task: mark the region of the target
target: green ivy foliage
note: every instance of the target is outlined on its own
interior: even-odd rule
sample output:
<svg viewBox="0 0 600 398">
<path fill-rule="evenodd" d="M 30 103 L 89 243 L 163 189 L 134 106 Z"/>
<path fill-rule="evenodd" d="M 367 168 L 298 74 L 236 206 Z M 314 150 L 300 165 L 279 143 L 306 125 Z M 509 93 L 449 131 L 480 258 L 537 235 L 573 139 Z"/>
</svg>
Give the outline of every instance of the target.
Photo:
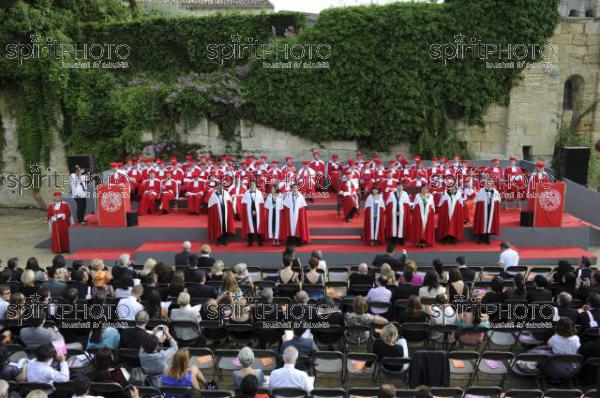
<svg viewBox="0 0 600 398">
<path fill-rule="evenodd" d="M 95 154 L 100 165 L 140 150 L 141 131 L 151 131 L 172 142 L 204 117 L 217 122 L 224 137 L 233 141 L 236 123 L 242 117 L 319 142 L 331 140 L 357 140 L 365 149 L 386 150 L 393 144 L 410 142 L 416 152 L 426 155 L 452 154 L 458 150 L 453 120 L 463 119 L 483 125 L 483 116 L 491 103 L 508 103 L 510 89 L 519 81 L 520 69 L 488 69 L 482 60 L 470 58 L 450 60 L 446 63 L 432 57 L 431 44 L 453 44 L 456 34 L 493 44 L 545 44 L 558 22 L 558 0 L 447 0 L 444 5 L 401 3 L 387 5 L 331 9 L 322 13 L 314 26 L 307 28 L 299 12 L 255 15 L 231 14 L 202 17 L 132 17 L 127 4 L 118 0 L 8 0 L 0 3 L 0 49 L 12 43 L 30 43 L 34 34 L 63 43 L 120 43 L 131 47 L 127 69 L 67 69 L 60 60 L 45 57 L 20 63 L 0 56 L 0 83 L 9 94 L 11 112 L 17 116 L 19 147 L 27 165 L 48 161 L 51 145 L 50 129 L 59 128 L 70 152 Z M 332 48 L 328 69 L 269 69 L 262 63 L 278 61 L 273 54 L 263 57 L 226 57 L 219 60 L 211 56 L 208 45 L 247 44 L 248 40 L 280 46 L 327 44 Z M 283 36 L 289 26 L 293 26 L 296 34 Z M 70 56 L 65 62 L 76 61 Z"/>
</svg>

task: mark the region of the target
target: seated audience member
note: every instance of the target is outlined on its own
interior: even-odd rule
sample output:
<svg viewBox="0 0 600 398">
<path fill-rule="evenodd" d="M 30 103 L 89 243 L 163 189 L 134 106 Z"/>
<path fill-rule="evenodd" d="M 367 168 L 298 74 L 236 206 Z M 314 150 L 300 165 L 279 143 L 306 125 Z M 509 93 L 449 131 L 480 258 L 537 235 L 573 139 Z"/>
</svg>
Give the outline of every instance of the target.
<svg viewBox="0 0 600 398">
<path fill-rule="evenodd" d="M 191 254 L 192 246 L 191 242 L 187 241 L 185 241 L 182 245 L 182 250 L 181 252 L 176 254 L 175 257 L 175 266 L 184 266 L 188 265 L 188 259 Z"/>
<path fill-rule="evenodd" d="M 292 267 L 298 272 L 302 269 L 302 264 L 300 260 L 297 256 L 296 250 L 295 246 L 291 245 L 287 245 L 282 254 L 282 258 L 286 258 L 285 257 L 290 255 L 292 263 Z M 285 264 L 286 262 L 284 259 L 283 263 Z"/>
<path fill-rule="evenodd" d="M 40 346 L 50 344 L 54 341 L 64 340 L 63 336 L 55 326 L 46 328 L 44 325 L 46 319 L 42 317 L 40 318 L 35 318 L 30 321 L 31 326 L 22 328 L 19 336 L 22 343 L 29 349 L 34 349 Z"/>
<path fill-rule="evenodd" d="M 395 398 L 396 396 L 396 390 L 394 385 L 390 384 L 382 384 L 379 389 L 379 390 L 377 394 L 377 398 Z"/>
<path fill-rule="evenodd" d="M 126 274 L 122 275 L 120 279 L 115 280 L 115 287 L 116 285 L 115 293 L 115 297 L 119 299 L 127 298 L 131 296 L 132 291 L 134 284 L 133 278 Z"/>
<path fill-rule="evenodd" d="M 169 349 L 160 349 L 160 341 L 157 335 L 159 329 L 157 329 L 155 333 L 149 334 L 140 348 L 139 353 L 140 365 L 149 378 L 150 383 L 156 387 L 159 386 L 160 377 L 163 373 L 177 351 L 178 349 L 178 345 L 176 341 L 169 332 L 168 328 L 161 328 L 162 333 L 164 333 L 165 341 L 168 341 L 169 345 Z"/>
<path fill-rule="evenodd" d="M 323 254 L 321 250 L 316 250 L 311 253 L 311 258 L 315 258 L 318 260 L 319 266 L 318 264 L 318 269 L 322 269 L 325 274 L 327 271 L 327 264 L 325 260 L 323 258 Z"/>
<path fill-rule="evenodd" d="M 204 271 L 196 269 L 190 274 L 188 282 L 190 282 L 186 289 L 192 298 L 216 298 L 217 296 L 216 291 L 214 287 L 206 284 L 206 275 Z"/>
<path fill-rule="evenodd" d="M 588 295 L 586 303 L 583 307 L 583 311 L 579 314 L 577 322 L 583 328 L 584 332 L 586 329 L 598 327 L 600 320 L 600 294 L 593 292 Z"/>
<path fill-rule="evenodd" d="M 448 280 L 448 276 L 449 278 L 448 272 L 444 271 L 443 263 L 439 259 L 435 259 L 432 263 L 435 272 L 438 279 L 440 283 L 446 283 Z"/>
<path fill-rule="evenodd" d="M 127 328 L 120 330 L 121 334 L 120 343 L 122 348 L 126 348 L 138 350 L 145 342 L 150 334 L 146 331 L 146 326 L 149 320 L 149 314 L 145 311 L 141 311 L 136 314 L 135 319 L 135 327 L 131 328 Z"/>
<path fill-rule="evenodd" d="M 93 284 L 91 291 L 92 296 L 103 295 L 101 296 L 113 298 L 115 297 L 115 292 L 112 286 L 107 283 L 111 280 L 111 276 L 108 272 L 101 270 L 95 272 L 92 282 Z"/>
<path fill-rule="evenodd" d="M 387 319 L 381 316 L 368 313 L 368 304 L 364 297 L 360 296 L 354 297 L 352 312 L 345 313 L 345 322 L 347 326 L 361 326 L 384 325 L 388 323 Z M 348 341 L 354 344 L 362 344 L 368 340 L 370 332 L 368 331 L 352 330 L 345 330 L 345 336 Z"/>
<path fill-rule="evenodd" d="M 91 381 L 89 377 L 85 376 L 80 376 L 73 380 L 72 383 L 73 394 L 72 398 L 104 398 L 100 396 L 95 396 L 89 395 L 91 385 Z M 135 386 L 130 386 L 130 393 L 129 398 L 139 398 L 139 392 Z"/>
<path fill-rule="evenodd" d="M 468 282 L 473 282 L 475 278 L 475 273 L 472 269 L 468 268 L 465 257 L 464 256 L 460 256 L 456 258 L 456 262 L 458 266 L 460 272 L 462 276 L 463 281 Z"/>
<path fill-rule="evenodd" d="M 95 321 L 99 323 L 99 327 L 93 328 L 90 333 L 87 345 L 87 349 L 100 349 L 105 348 L 117 351 L 120 346 L 120 335 L 117 329 L 113 327 L 107 326 L 107 319 L 102 320 L 98 321 Z"/>
<path fill-rule="evenodd" d="M 6 269 L 10 270 L 11 274 L 9 281 L 20 281 L 21 277 L 22 274 L 24 270 L 18 266 L 18 258 L 15 257 L 8 259 Z"/>
<path fill-rule="evenodd" d="M 4 284 L 0 284 L 0 320 L 4 320 L 10 302 L 11 296 L 10 288 L 8 285 Z M 0 323 L 0 331 L 2 331 L 4 327 Z"/>
<path fill-rule="evenodd" d="M 411 260 L 408 260 L 405 265 L 402 275 L 399 279 L 399 283 L 404 284 L 410 284 L 416 286 L 420 286 L 423 282 L 423 277 L 417 273 L 417 266 L 415 262 Z"/>
<path fill-rule="evenodd" d="M 158 282 L 158 275 L 154 272 L 149 274 L 142 277 L 142 283 L 144 287 L 144 291 L 140 299 L 144 302 L 148 300 L 152 291 L 158 291 L 160 295 L 161 299 L 167 297 L 167 292 L 166 288 L 162 288 L 157 286 Z"/>
<path fill-rule="evenodd" d="M 89 284 L 89 274 L 85 268 L 81 268 L 76 271 L 72 272 L 72 280 L 67 283 L 68 288 L 75 288 L 78 293 L 78 299 L 82 300 L 86 300 L 91 298 L 91 288 Z"/>
<path fill-rule="evenodd" d="M 320 343 L 325 344 L 332 344 L 339 340 L 342 336 L 342 331 L 345 323 L 344 316 L 331 296 L 325 296 L 318 301 L 317 315 L 318 319 L 318 322 L 326 323 L 330 327 L 335 326 L 339 326 L 340 330 L 340 334 L 327 333 L 327 331 L 331 329 L 323 330 L 319 328 L 315 328 L 311 329 L 311 332 Z"/>
<path fill-rule="evenodd" d="M 385 263 L 380 267 L 379 274 L 381 276 L 382 276 L 386 277 L 387 281 L 387 285 L 390 289 L 394 286 L 397 286 L 397 280 L 395 271 L 393 270 L 392 269 L 390 265 L 386 263 Z"/>
<path fill-rule="evenodd" d="M 198 257 L 194 254 L 192 254 L 188 257 L 187 262 L 187 268 L 184 269 L 184 275 L 185 279 L 187 282 L 191 282 L 192 276 L 192 274 L 199 270 L 198 267 Z"/>
<path fill-rule="evenodd" d="M 293 330 L 293 336 L 290 340 L 285 341 L 281 344 L 280 351 L 281 355 L 287 347 L 292 346 L 298 350 L 299 356 L 306 357 L 310 357 L 312 353 L 318 351 L 318 349 L 313 339 L 304 337 L 303 336 L 308 329 L 302 328 L 297 328 Z"/>
<path fill-rule="evenodd" d="M 514 286 L 506 291 L 506 300 L 527 300 L 527 295 L 528 293 L 526 287 L 525 278 L 523 274 L 519 273 L 514 276 Z"/>
<path fill-rule="evenodd" d="M 576 308 L 572 308 L 571 304 L 573 300 L 571 295 L 565 292 L 561 292 L 556 298 L 556 312 L 555 316 L 561 317 L 565 317 L 569 319 L 574 322 L 578 322 L 577 321 L 579 314 Z"/>
<path fill-rule="evenodd" d="M 193 322 L 197 325 L 200 320 L 200 315 L 198 311 L 194 310 L 190 304 L 190 297 L 188 293 L 184 292 L 179 294 L 178 300 L 179 308 L 174 308 L 171 312 L 171 321 L 188 321 Z M 175 326 L 175 335 L 182 340 L 192 340 L 199 337 L 199 327 L 188 326 Z"/>
<path fill-rule="evenodd" d="M 211 249 L 210 245 L 206 244 L 205 244 L 201 246 L 200 253 L 198 257 L 198 266 L 201 267 L 212 267 L 216 260 L 214 258 L 210 257 L 211 253 Z M 212 271 L 211 273 L 211 278 L 212 276 Z M 222 268 L 221 271 L 222 273 Z"/>
<path fill-rule="evenodd" d="M 50 344 L 39 345 L 35 350 L 35 359 L 31 360 L 25 364 L 22 370 L 22 375 L 24 375 L 27 382 L 32 383 L 41 383 L 52 384 L 56 382 L 61 383 L 69 381 L 70 375 L 69 368 L 64 356 L 57 354 L 55 348 Z M 56 359 L 59 364 L 59 369 L 57 370 L 52 367 L 52 362 Z"/>
<path fill-rule="evenodd" d="M 95 258 L 91 260 L 90 267 L 91 273 L 93 279 L 93 277 L 97 271 L 104 271 L 108 272 L 109 271 L 102 259 L 98 258 Z"/>
<path fill-rule="evenodd" d="M 170 284 L 173 278 L 175 271 L 173 267 L 163 262 L 159 262 L 154 266 L 154 271 L 157 275 L 157 284 Z"/>
<path fill-rule="evenodd" d="M 21 284 L 20 291 L 26 298 L 30 298 L 33 295 L 38 291 L 39 287 L 36 283 L 35 274 L 32 270 L 24 270 L 21 276 Z"/>
<path fill-rule="evenodd" d="M 401 358 L 405 357 L 404 347 L 407 347 L 406 342 L 403 338 L 399 339 L 399 332 L 394 324 L 388 324 L 383 327 L 379 338 L 374 341 L 372 349 L 372 352 L 377 355 L 378 359 L 381 359 L 385 357 L 397 358 Z M 387 366 L 386 369 L 392 371 L 397 371 L 401 370 L 401 367 Z"/>
<path fill-rule="evenodd" d="M 115 361 L 112 350 L 104 348 L 97 351 L 92 362 L 93 368 L 89 374 L 89 376 L 92 382 L 103 383 L 116 383 L 126 387 L 129 385 L 127 378 L 127 374 L 125 369 L 115 367 Z M 124 393 L 115 393 L 113 394 L 107 394 L 106 397 L 117 398 L 125 398 L 128 396 Z"/>
<path fill-rule="evenodd" d="M 52 297 L 58 298 L 63 296 L 67 289 L 67 285 L 65 282 L 66 269 L 62 268 L 48 267 L 47 272 L 49 280 L 43 283 L 42 286 L 48 289 Z"/>
<path fill-rule="evenodd" d="M 564 260 L 560 260 L 552 275 L 552 282 L 555 283 L 560 283 L 564 282 L 564 278 L 567 273 L 574 272 L 574 268 L 573 267 L 568 261 Z"/>
<path fill-rule="evenodd" d="M 115 265 L 111 270 L 112 276 L 114 280 L 120 280 L 123 275 L 127 275 L 132 279 L 136 277 L 136 273 L 132 266 L 133 266 L 130 255 L 125 253 L 120 256 Z"/>
<path fill-rule="evenodd" d="M 260 368 L 256 369 L 252 368 L 253 363 L 255 358 L 252 349 L 246 346 L 241 349 L 238 354 L 238 359 L 241 365 L 241 369 L 237 370 L 233 372 L 233 389 L 238 390 L 243 379 L 248 376 L 251 375 L 256 377 L 260 386 L 264 383 L 264 376 L 263 372 Z"/>
<path fill-rule="evenodd" d="M 237 301 L 243 297 L 243 292 L 237 283 L 237 280 L 232 272 L 228 271 L 223 273 L 222 284 L 220 290 L 220 296 L 218 299 L 222 296 L 226 294 L 230 296 L 233 301 Z"/>
<path fill-rule="evenodd" d="M 162 386 L 171 387 L 190 387 L 196 390 L 201 390 L 207 382 L 201 371 L 195 366 L 190 366 L 190 354 L 188 349 L 183 348 L 178 350 L 177 350 L 172 359 L 170 365 L 161 377 L 160 382 Z"/>
<path fill-rule="evenodd" d="M 426 298 L 430 299 L 434 299 L 440 294 L 446 294 L 446 288 L 440 285 L 439 279 L 437 273 L 433 270 L 427 272 L 423 282 L 423 286 L 419 290 L 419 295 L 421 299 Z"/>
<path fill-rule="evenodd" d="M 584 256 L 581 257 L 579 269 L 576 270 L 576 275 L 579 280 L 589 279 L 591 275 L 592 272 L 591 267 L 591 261 L 588 257 Z"/>
<path fill-rule="evenodd" d="M 589 279 L 585 279 L 581 281 L 579 293 L 579 299 L 586 300 L 590 293 L 595 293 L 600 294 L 600 271 L 593 271 Z"/>
<path fill-rule="evenodd" d="M 399 316 L 399 321 L 402 323 L 421 323 L 429 321 L 429 315 L 424 310 L 419 296 L 413 295 L 408 298 L 406 310 L 401 312 Z M 412 331 L 406 330 L 408 331 L 403 331 L 403 336 L 408 340 L 413 341 L 424 340 L 427 336 L 427 332 Z"/>
<path fill-rule="evenodd" d="M 40 389 L 34 389 L 36 390 L 32 390 L 24 397 L 27 398 L 48 398 L 49 396 L 47 392 Z"/>
<path fill-rule="evenodd" d="M 221 260 L 215 260 L 217 261 L 213 261 L 213 265 L 211 267 L 210 277 L 209 280 L 212 281 L 218 281 L 218 282 L 222 281 L 222 280 L 224 273 L 224 262 Z M 198 258 L 200 262 L 201 256 Z M 201 266 L 200 264 L 199 262 L 199 266 Z"/>
<path fill-rule="evenodd" d="M 448 286 L 447 284 L 449 298 L 450 302 L 465 301 L 468 295 L 466 287 L 461 274 L 458 268 L 452 268 L 448 273 Z"/>
<path fill-rule="evenodd" d="M 577 296 L 579 292 L 577 285 L 577 278 L 575 272 L 567 272 L 563 277 L 561 281 L 551 285 L 552 295 L 555 297 L 564 291 L 572 296 Z"/>
<path fill-rule="evenodd" d="M 326 279 L 324 273 L 318 272 L 319 260 L 315 257 L 311 257 L 308 262 L 309 271 L 303 274 L 302 280 L 303 284 L 308 284 L 324 286 Z M 320 299 L 324 295 L 322 290 L 310 290 L 308 291 L 310 298 L 315 299 Z"/>
<path fill-rule="evenodd" d="M 262 386 L 260 385 L 257 377 L 253 375 L 248 375 L 241 380 L 238 390 L 236 392 L 236 398 L 269 398 L 269 394 L 258 394 L 258 389 Z"/>
<path fill-rule="evenodd" d="M 173 298 L 178 297 L 185 289 L 185 281 L 184 272 L 180 270 L 176 270 L 169 284 L 167 292 L 167 296 L 169 301 Z"/>
<path fill-rule="evenodd" d="M 237 282 L 240 287 L 248 287 L 251 291 L 254 286 L 251 278 L 248 273 L 248 269 L 247 264 L 243 263 L 239 263 L 234 266 L 235 275 Z"/>
<path fill-rule="evenodd" d="M 534 288 L 528 292 L 527 298 L 530 303 L 535 302 L 552 302 L 552 291 L 548 288 L 550 287 L 548 279 L 542 275 L 536 275 L 533 280 Z"/>
<path fill-rule="evenodd" d="M 381 275 L 377 279 L 376 283 L 376 287 L 370 289 L 367 294 L 365 298 L 368 303 L 377 302 L 390 303 L 392 294 L 392 292 L 386 287 L 388 280 L 386 276 Z M 374 314 L 380 315 L 388 312 L 383 308 L 374 308 L 369 309 Z"/>
<path fill-rule="evenodd" d="M 436 304 L 432 308 L 430 320 L 430 325 L 456 325 L 457 321 L 457 316 L 456 311 L 449 303 L 447 296 L 445 294 L 441 294 L 436 297 Z M 430 339 L 436 342 L 442 342 L 446 339 L 447 342 L 454 343 L 454 333 L 444 333 L 432 330 L 430 334 Z"/>
<path fill-rule="evenodd" d="M 561 317 L 556 324 L 555 329 L 555 333 L 548 341 L 548 345 L 554 355 L 573 355 L 577 353 L 581 345 L 580 340 L 576 333 L 575 325 L 573 321 L 565 317 Z"/>
<path fill-rule="evenodd" d="M 39 264 L 38 260 L 34 257 L 29 257 L 26 263 L 25 270 L 30 270 L 34 272 L 35 281 L 38 282 L 43 282 L 46 280 L 46 276 L 45 271 Z"/>
<path fill-rule="evenodd" d="M 125 320 L 135 320 L 136 314 L 144 309 L 143 305 L 139 301 L 139 300 L 143 293 L 143 286 L 140 284 L 133 287 L 132 292 L 130 297 L 123 298 L 119 300 L 117 308 L 117 312 L 120 319 Z"/>
<path fill-rule="evenodd" d="M 299 273 L 293 270 L 293 259 L 291 255 L 283 256 L 283 266 L 279 273 L 279 283 L 285 284 L 292 283 L 299 283 L 300 281 Z"/>
<path fill-rule="evenodd" d="M 412 295 L 418 295 L 420 287 L 413 285 L 409 283 L 399 283 L 398 286 L 393 289 L 391 302 L 394 303 L 399 299 L 408 299 Z"/>
<path fill-rule="evenodd" d="M 379 270 L 383 264 L 388 263 L 394 271 L 399 271 L 401 268 L 401 264 L 399 259 L 394 256 L 395 248 L 395 243 L 389 243 L 386 247 L 385 253 L 376 255 L 372 262 L 372 265 L 375 270 Z"/>
<path fill-rule="evenodd" d="M 164 320 L 168 319 L 168 309 L 163 307 L 161 297 L 159 291 L 155 290 L 152 290 L 149 296 L 146 301 L 145 309 L 151 319 L 156 320 Z"/>
<path fill-rule="evenodd" d="M 287 347 L 283 353 L 284 366 L 271 372 L 269 380 L 269 388 L 271 391 L 276 388 L 297 388 L 302 389 L 309 395 L 314 386 L 314 382 L 309 377 L 307 373 L 301 370 L 296 369 L 295 365 L 298 358 L 298 351 L 293 347 Z"/>
<path fill-rule="evenodd" d="M 372 287 L 374 284 L 374 275 L 370 273 L 368 267 L 366 263 L 361 263 L 358 267 L 358 272 L 354 272 L 350 274 L 349 279 L 349 295 L 355 295 L 364 294 L 365 291 L 358 291 L 352 287 L 361 286 L 365 286 Z"/>
<path fill-rule="evenodd" d="M 280 341 L 283 334 L 283 329 L 276 328 L 262 327 L 264 321 L 267 324 L 278 321 L 281 310 L 280 306 L 276 304 L 273 304 L 273 290 L 270 288 L 265 288 L 260 291 L 260 303 L 252 307 L 252 318 L 254 321 L 255 326 L 258 326 L 255 331 L 256 338 L 257 336 L 259 348 L 263 349 Z"/>
</svg>

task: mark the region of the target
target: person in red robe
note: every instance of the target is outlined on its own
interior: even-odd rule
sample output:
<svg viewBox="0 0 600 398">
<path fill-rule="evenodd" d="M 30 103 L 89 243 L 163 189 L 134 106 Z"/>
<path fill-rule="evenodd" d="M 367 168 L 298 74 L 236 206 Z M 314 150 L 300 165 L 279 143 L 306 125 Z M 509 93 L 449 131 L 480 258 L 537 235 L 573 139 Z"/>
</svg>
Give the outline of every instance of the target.
<svg viewBox="0 0 600 398">
<path fill-rule="evenodd" d="M 47 217 L 51 231 L 52 249 L 52 253 L 61 253 L 70 251 L 69 240 L 69 227 L 73 223 L 70 205 L 62 200 L 62 192 L 56 192 L 53 194 L 55 201 L 55 203 L 49 205 L 48 208 Z"/>
<path fill-rule="evenodd" d="M 227 190 L 231 198 L 233 211 L 233 218 L 238 221 L 241 220 L 242 212 L 242 205 L 241 201 L 243 196 L 246 191 L 246 187 L 243 182 L 239 174 L 232 179 L 234 180 L 228 179 L 234 182 L 228 184 L 224 181 L 225 186 L 229 185 Z"/>
<path fill-rule="evenodd" d="M 305 160 L 301 162 L 303 166 L 298 170 L 296 175 L 300 191 L 304 196 L 306 200 L 313 201 L 315 196 L 316 188 L 316 174 L 314 170 L 310 167 L 308 161 Z"/>
<path fill-rule="evenodd" d="M 418 247 L 433 246 L 435 238 L 435 228 L 434 223 L 435 205 L 433 195 L 429 193 L 429 186 L 426 184 L 421 187 L 421 192 L 415 196 L 412 206 L 411 241 L 413 241 Z"/>
<path fill-rule="evenodd" d="M 200 175 L 199 171 L 193 171 L 193 179 L 186 184 L 186 191 L 185 195 L 187 199 L 188 214 L 193 215 L 199 215 L 202 203 L 202 199 L 204 194 L 204 189 L 205 189 L 203 181 L 200 180 Z"/>
<path fill-rule="evenodd" d="M 462 240 L 464 235 L 464 210 L 463 195 L 457 187 L 455 183 L 451 183 L 441 196 L 438 212 L 438 226 L 437 230 L 438 238 L 442 243 L 449 243 L 456 244 L 458 240 Z"/>
<path fill-rule="evenodd" d="M 463 215 L 464 219 L 464 224 L 468 224 L 473 220 L 474 214 L 475 203 L 474 203 L 477 193 L 476 186 L 473 176 L 468 176 L 464 178 L 463 189 L 462 189 L 464 209 Z"/>
<path fill-rule="evenodd" d="M 316 190 L 321 191 L 328 189 L 328 185 L 324 178 L 326 170 L 326 166 L 323 160 L 320 159 L 320 151 L 314 151 L 312 155 L 313 155 L 313 159 L 310 161 L 309 166 L 315 173 L 315 180 Z"/>
<path fill-rule="evenodd" d="M 302 245 L 310 242 L 310 235 L 307 217 L 307 204 L 303 195 L 299 192 L 298 185 L 294 184 L 291 188 L 291 192 L 286 193 L 283 202 L 283 217 L 282 219 L 286 238 L 288 245 Z"/>
<path fill-rule="evenodd" d="M 335 192 L 339 192 L 339 185 L 341 178 L 341 166 L 338 161 L 338 154 L 332 154 L 331 156 L 332 160 L 327 163 L 326 173 L 328 181 L 330 185 L 330 190 L 333 190 Z"/>
<path fill-rule="evenodd" d="M 228 192 L 225 191 L 221 182 L 218 182 L 215 189 L 211 195 L 208 204 L 208 236 L 209 240 L 215 240 L 218 245 L 223 245 L 227 246 L 227 242 L 228 236 L 235 233 L 233 214 L 233 207 L 231 198 Z"/>
<path fill-rule="evenodd" d="M 495 182 L 492 178 L 485 181 L 485 188 L 479 191 L 475 200 L 475 212 L 473 224 L 473 233 L 478 236 L 478 243 L 484 243 L 491 244 L 491 235 L 498 235 L 500 232 L 500 207 L 501 197 L 499 192 L 495 187 Z"/>
<path fill-rule="evenodd" d="M 386 203 L 386 236 L 389 241 L 393 243 L 397 243 L 404 245 L 410 229 L 410 207 L 411 203 L 407 192 L 404 191 L 402 182 L 400 182 L 396 188 L 389 194 Z"/>
<path fill-rule="evenodd" d="M 359 181 L 351 176 L 352 174 L 350 170 L 346 170 L 345 176 L 340 185 L 340 189 L 339 193 L 342 203 L 342 208 L 344 217 L 348 223 L 350 222 L 356 213 L 358 213 L 359 199 L 360 190 Z"/>
<path fill-rule="evenodd" d="M 161 196 L 160 209 L 163 214 L 167 214 L 171 212 L 170 208 L 170 204 L 171 200 L 179 198 L 179 182 L 172 178 L 171 172 L 167 172 L 165 180 L 162 181 L 161 192 Z"/>
<path fill-rule="evenodd" d="M 261 225 L 264 219 L 264 198 L 262 192 L 257 189 L 256 182 L 255 180 L 251 180 L 249 184 L 249 189 L 244 194 L 241 201 L 242 205 L 242 237 L 247 240 L 248 247 L 252 246 L 255 238 L 259 246 L 263 246 L 263 237 Z"/>
<path fill-rule="evenodd" d="M 495 158 L 492 161 L 492 165 L 486 168 L 484 168 L 483 172 L 486 176 L 486 178 L 490 178 L 494 180 L 494 182 L 496 189 L 500 189 L 504 171 L 500 165 L 499 159 Z"/>
<path fill-rule="evenodd" d="M 546 164 L 542 161 L 538 161 L 536 164 L 536 170 L 529 175 L 529 180 L 528 182 L 526 195 L 528 203 L 528 211 L 534 211 L 537 190 L 537 186 L 550 182 L 550 178 L 548 174 L 544 169 Z"/>
<path fill-rule="evenodd" d="M 271 191 L 266 197 L 264 207 L 264 219 L 261 223 L 262 235 L 266 238 L 272 240 L 274 246 L 279 246 L 280 242 L 284 237 L 284 229 L 282 225 L 283 198 L 277 186 L 272 186 Z"/>
<path fill-rule="evenodd" d="M 138 211 L 138 215 L 144 215 L 149 213 L 153 214 L 157 212 L 157 199 L 159 199 L 161 192 L 161 181 L 155 178 L 155 171 L 150 171 L 148 179 L 144 181 L 141 185 L 142 191 L 142 196 L 140 200 L 140 205 Z"/>
<path fill-rule="evenodd" d="M 522 169 L 516 163 L 518 158 L 511 156 L 509 159 L 509 165 L 504 169 L 504 173 L 502 191 L 506 202 L 511 204 L 515 207 L 520 207 L 520 202 L 525 196 L 526 184 Z"/>
<path fill-rule="evenodd" d="M 364 210 L 364 219 L 362 235 L 362 241 L 366 244 L 373 246 L 377 244 L 381 244 L 385 242 L 385 214 L 386 206 L 378 186 L 374 186 L 370 194 L 365 201 Z"/>
</svg>

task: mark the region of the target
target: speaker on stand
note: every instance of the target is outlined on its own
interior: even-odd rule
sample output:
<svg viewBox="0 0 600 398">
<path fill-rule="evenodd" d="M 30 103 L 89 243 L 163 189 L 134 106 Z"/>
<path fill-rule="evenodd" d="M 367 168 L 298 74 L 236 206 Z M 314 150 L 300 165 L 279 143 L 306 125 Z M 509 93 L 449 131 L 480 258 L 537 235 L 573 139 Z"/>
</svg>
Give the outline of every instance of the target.
<svg viewBox="0 0 600 398">
<path fill-rule="evenodd" d="M 587 186 L 588 170 L 590 155 L 590 147 L 565 147 L 560 149 L 561 176 L 582 185 Z"/>
<path fill-rule="evenodd" d="M 533 227 L 534 213 L 533 211 L 528 211 L 522 210 L 520 214 L 520 225 L 526 227 Z"/>
<path fill-rule="evenodd" d="M 127 227 L 131 227 L 139 225 L 138 224 L 138 213 L 136 212 L 127 212 L 126 216 L 127 222 Z"/>
</svg>

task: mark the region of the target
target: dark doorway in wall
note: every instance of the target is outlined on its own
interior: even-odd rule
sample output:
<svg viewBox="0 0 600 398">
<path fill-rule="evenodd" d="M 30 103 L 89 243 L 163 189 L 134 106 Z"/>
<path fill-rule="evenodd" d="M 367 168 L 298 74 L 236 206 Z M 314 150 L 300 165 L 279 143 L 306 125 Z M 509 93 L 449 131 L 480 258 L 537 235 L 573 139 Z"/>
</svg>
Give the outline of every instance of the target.
<svg viewBox="0 0 600 398">
<path fill-rule="evenodd" d="M 523 146 L 522 149 L 522 156 L 523 160 L 530 161 L 532 160 L 532 154 L 531 156 L 532 148 L 531 146 Z"/>
</svg>

